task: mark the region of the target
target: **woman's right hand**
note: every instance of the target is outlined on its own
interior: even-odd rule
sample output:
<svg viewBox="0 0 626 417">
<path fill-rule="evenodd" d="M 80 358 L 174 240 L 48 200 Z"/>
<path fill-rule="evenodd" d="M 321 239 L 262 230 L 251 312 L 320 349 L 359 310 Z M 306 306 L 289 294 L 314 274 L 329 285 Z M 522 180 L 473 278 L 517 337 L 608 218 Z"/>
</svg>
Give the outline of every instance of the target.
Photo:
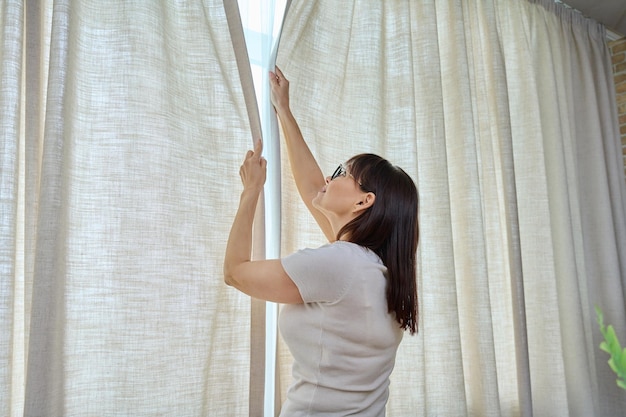
<svg viewBox="0 0 626 417">
<path fill-rule="evenodd" d="M 277 66 L 274 72 L 270 71 L 269 75 L 271 91 L 271 101 L 278 114 L 289 110 L 289 81 L 284 76 L 281 70 Z"/>
<path fill-rule="evenodd" d="M 267 162 L 265 158 L 261 156 L 263 147 L 261 139 L 257 139 L 254 144 L 254 150 L 249 150 L 246 155 L 243 163 L 239 171 L 242 182 L 244 186 L 244 191 L 251 190 L 257 193 L 262 191 L 266 178 L 266 170 Z"/>
</svg>

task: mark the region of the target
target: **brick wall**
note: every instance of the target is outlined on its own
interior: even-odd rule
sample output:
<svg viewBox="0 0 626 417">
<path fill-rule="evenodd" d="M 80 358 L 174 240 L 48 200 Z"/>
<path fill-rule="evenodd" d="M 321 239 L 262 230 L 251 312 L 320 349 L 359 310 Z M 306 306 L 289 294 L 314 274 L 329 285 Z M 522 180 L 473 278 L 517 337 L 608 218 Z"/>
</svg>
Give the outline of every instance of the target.
<svg viewBox="0 0 626 417">
<path fill-rule="evenodd" d="M 626 180 L 626 37 L 609 42 L 608 45 L 612 55 L 613 70 L 617 101 L 619 124 L 622 147 L 622 153 L 624 164 L 624 175 Z"/>
</svg>

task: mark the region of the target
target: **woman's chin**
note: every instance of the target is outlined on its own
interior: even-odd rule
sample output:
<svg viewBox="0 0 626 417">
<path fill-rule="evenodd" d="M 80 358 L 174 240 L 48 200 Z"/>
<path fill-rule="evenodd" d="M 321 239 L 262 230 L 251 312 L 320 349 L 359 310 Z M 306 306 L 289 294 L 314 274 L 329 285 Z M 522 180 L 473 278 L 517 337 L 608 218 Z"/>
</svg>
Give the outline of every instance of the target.
<svg viewBox="0 0 626 417">
<path fill-rule="evenodd" d="M 316 197 L 313 198 L 312 202 L 312 206 L 316 209 L 322 212 L 324 212 L 322 201 L 323 197 L 323 193 L 319 192 Z"/>
</svg>

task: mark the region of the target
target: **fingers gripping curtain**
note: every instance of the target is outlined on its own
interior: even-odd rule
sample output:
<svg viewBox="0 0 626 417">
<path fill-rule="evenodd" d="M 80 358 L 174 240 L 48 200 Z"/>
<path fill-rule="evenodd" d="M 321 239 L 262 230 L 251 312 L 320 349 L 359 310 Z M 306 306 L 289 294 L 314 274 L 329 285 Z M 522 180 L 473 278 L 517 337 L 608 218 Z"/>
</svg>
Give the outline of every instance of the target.
<svg viewBox="0 0 626 417">
<path fill-rule="evenodd" d="M 618 333 L 625 334 L 626 193 L 623 182 L 609 60 L 602 27 L 551 1 L 456 1 L 382 2 L 364 9 L 356 3 L 339 8 L 331 1 L 293 3 L 284 29 L 278 63 L 291 81 L 292 109 L 312 150 L 327 172 L 356 152 L 377 152 L 406 169 L 417 181 L 421 199 L 421 232 L 418 275 L 421 307 L 420 336 L 402 341 L 392 380 L 387 416 L 444 415 L 518 416 L 541 415 L 599 416 L 619 414 L 626 406 L 599 346 L 600 336 L 594 321 L 593 306 L 597 304 L 608 310 Z M 283 253 L 323 240 L 297 201 L 283 200 Z M 288 384 L 290 356 L 282 345 L 283 395 Z M 296 193 L 292 180 L 285 178 L 284 194 Z"/>
<path fill-rule="evenodd" d="M 2 3 L 3 33 L 3 108 L 12 103 L 12 111 L 2 114 L 3 131 L 9 136 L 2 154 L 2 300 L 26 286 L 24 303 L 29 303 L 28 286 L 33 285 L 29 340 L 20 346 L 18 334 L 4 331 L 20 325 L 15 313 L 24 307 L 14 303 L 2 303 L 2 355 L 13 368 L 2 367 L 2 407 L 11 404 L 10 388 L 19 393 L 19 364 L 15 347 L 28 350 L 24 415 L 243 415 L 247 414 L 249 370 L 249 298 L 223 286 L 222 260 L 229 223 L 220 214 L 236 212 L 238 179 L 236 172 L 251 137 L 223 5 L 219 0 L 183 4 L 118 1 L 67 1 L 27 2 L 24 19 L 19 1 Z M 18 130 L 20 80 L 19 23 L 25 22 L 28 48 L 26 77 L 25 130 Z M 20 270 L 20 257 L 33 256 L 31 269 Z M 24 243 L 15 228 L 24 212 Z"/>
</svg>

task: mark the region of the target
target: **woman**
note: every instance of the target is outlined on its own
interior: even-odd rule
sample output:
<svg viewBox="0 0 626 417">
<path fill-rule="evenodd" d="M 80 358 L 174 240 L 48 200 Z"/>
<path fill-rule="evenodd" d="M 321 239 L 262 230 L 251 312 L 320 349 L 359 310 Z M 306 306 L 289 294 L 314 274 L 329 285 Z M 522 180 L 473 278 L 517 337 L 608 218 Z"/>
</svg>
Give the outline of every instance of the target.
<svg viewBox="0 0 626 417">
<path fill-rule="evenodd" d="M 304 140 L 289 106 L 289 82 L 278 68 L 270 74 L 273 105 L 281 121 L 291 167 L 299 193 L 330 243 L 316 249 L 305 249 L 279 260 L 250 261 L 253 219 L 257 201 L 265 181 L 266 161 L 261 157 L 262 143 L 257 141 L 253 151 L 248 151 L 240 171 L 244 188 L 227 245 L 224 267 L 225 282 L 252 297 L 285 304 L 281 311 L 279 322 L 280 331 L 294 358 L 292 383 L 280 416 L 384 416 L 388 396 L 389 376 L 394 366 L 396 352 L 404 330 L 417 333 L 416 253 L 418 240 L 418 194 L 414 183 L 404 171 L 378 156 L 370 154 L 357 155 L 338 167 L 332 176 L 325 178 Z"/>
</svg>

